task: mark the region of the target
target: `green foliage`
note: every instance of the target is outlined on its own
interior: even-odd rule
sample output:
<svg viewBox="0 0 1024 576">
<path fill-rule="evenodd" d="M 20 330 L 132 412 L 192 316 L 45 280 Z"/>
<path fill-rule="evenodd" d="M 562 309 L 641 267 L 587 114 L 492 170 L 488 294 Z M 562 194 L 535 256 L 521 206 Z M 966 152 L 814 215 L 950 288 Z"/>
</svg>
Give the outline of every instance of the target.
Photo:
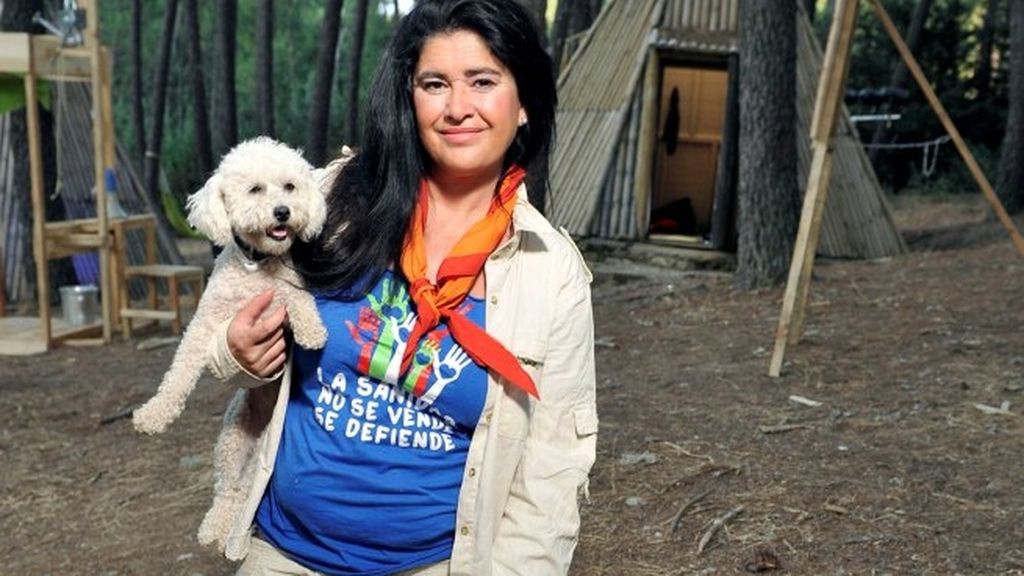
<svg viewBox="0 0 1024 576">
<path fill-rule="evenodd" d="M 190 226 L 184 213 L 181 205 L 176 197 L 169 192 L 166 191 L 161 193 L 161 203 L 164 211 L 171 226 L 178 235 L 191 238 L 204 238 L 205 236 Z"/>
<path fill-rule="evenodd" d="M 315 70 L 317 43 L 323 17 L 323 3 L 316 0 L 276 0 L 275 5 L 273 52 L 273 89 L 276 137 L 294 146 L 303 146 L 306 140 L 307 117 Z M 186 70 L 181 18 L 179 13 L 170 74 L 161 161 L 171 192 L 180 204 L 188 194 L 199 188 L 208 175 L 198 173 L 194 137 L 192 90 Z M 130 51 L 131 0 L 105 0 L 102 4 L 101 35 L 114 56 L 113 92 L 116 135 L 138 157 L 139 146 L 132 128 L 132 77 Z M 237 113 L 240 139 L 257 136 L 254 93 L 264 87 L 255 86 L 254 69 L 256 3 L 242 0 L 238 4 L 236 72 Z M 164 2 L 157 0 L 143 0 L 142 32 L 144 112 L 148 135 L 151 131 L 151 115 L 156 55 L 162 29 Z M 393 21 L 382 14 L 378 4 L 393 0 L 372 0 L 369 9 L 360 83 L 360 107 L 364 103 L 374 69 L 393 28 Z M 341 149 L 344 117 L 343 88 L 349 78 L 346 70 L 350 31 L 347 27 L 355 19 L 353 2 L 345 2 L 334 92 L 332 99 L 329 144 L 332 150 Z M 212 104 L 213 55 L 214 2 L 199 2 L 202 58 L 208 105 Z"/>
<path fill-rule="evenodd" d="M 950 116 L 985 170 L 990 180 L 995 180 L 998 161 L 982 162 L 981 157 L 996 159 L 1006 119 L 1008 12 L 1006 1 L 998 3 L 999 16 L 994 33 L 994 51 L 997 57 L 990 89 L 985 91 L 974 85 L 974 73 L 982 55 L 981 37 L 990 0 L 934 0 L 925 25 L 915 57 Z M 921 173 L 922 150 L 883 152 L 877 171 L 881 180 L 896 191 L 905 184 L 925 190 L 940 190 L 948 192 L 976 191 L 977 187 L 951 144 L 941 147 L 935 174 L 926 180 Z M 879 88 L 887 86 L 895 66 L 902 61 L 895 47 L 868 3 L 862 3 L 858 18 L 847 89 Z M 891 127 L 891 141 L 906 143 L 928 141 L 946 133 L 912 76 L 908 76 L 907 87 L 911 101 L 890 111 L 903 115 Z M 917 0 L 885 0 L 884 5 L 900 32 L 905 35 Z M 831 19 L 823 2 L 819 2 L 819 13 L 815 23 L 821 39 L 826 38 Z M 851 105 L 851 114 L 884 112 L 888 109 Z M 862 139 L 870 140 L 875 126 L 866 125 L 861 128 Z"/>
</svg>

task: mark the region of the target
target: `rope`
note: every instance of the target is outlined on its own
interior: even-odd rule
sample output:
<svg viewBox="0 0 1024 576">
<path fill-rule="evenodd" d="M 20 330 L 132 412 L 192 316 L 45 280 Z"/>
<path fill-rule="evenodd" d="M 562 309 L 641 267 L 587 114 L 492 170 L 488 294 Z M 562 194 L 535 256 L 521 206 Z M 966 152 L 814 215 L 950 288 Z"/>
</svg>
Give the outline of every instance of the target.
<svg viewBox="0 0 1024 576">
<path fill-rule="evenodd" d="M 922 152 L 922 176 L 925 178 L 929 178 L 934 172 L 939 150 L 940 142 L 937 142 L 932 144 L 926 144 Z M 930 158 L 929 157 L 929 151 L 931 151 Z"/>
<path fill-rule="evenodd" d="M 927 148 L 933 146 L 937 146 L 948 142 L 952 139 L 948 135 L 944 135 L 932 140 L 919 142 L 907 143 L 895 143 L 863 144 L 864 149 L 899 149 L 922 148 Z"/>
<path fill-rule="evenodd" d="M 944 135 L 934 139 L 920 142 L 904 143 L 891 143 L 869 144 L 864 145 L 864 149 L 881 149 L 886 150 L 909 149 L 921 148 L 922 152 L 921 174 L 926 179 L 931 177 L 934 173 L 938 157 L 938 153 L 941 146 L 951 140 L 950 136 Z"/>
</svg>

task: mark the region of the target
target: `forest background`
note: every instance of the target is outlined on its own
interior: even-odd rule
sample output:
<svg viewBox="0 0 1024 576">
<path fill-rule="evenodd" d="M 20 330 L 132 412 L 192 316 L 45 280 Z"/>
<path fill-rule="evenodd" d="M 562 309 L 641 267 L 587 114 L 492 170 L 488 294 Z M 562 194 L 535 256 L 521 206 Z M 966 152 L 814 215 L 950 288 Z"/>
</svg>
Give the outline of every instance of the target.
<svg viewBox="0 0 1024 576">
<path fill-rule="evenodd" d="M 358 34 L 360 1 L 279 0 L 273 3 L 272 85 L 261 84 L 256 69 L 258 2 L 238 2 L 234 56 L 237 140 L 263 133 L 257 111 L 257 93 L 272 91 L 274 136 L 291 144 L 305 147 L 311 136 L 310 108 L 318 80 L 318 63 L 331 65 L 329 113 L 325 120 L 327 156 L 358 139 L 358 126 L 348 126 L 350 104 L 344 99 L 354 80 L 350 56 L 362 39 L 356 106 L 363 106 L 374 69 L 396 23 L 395 12 L 407 9 L 406 2 L 368 0 L 364 34 Z M 1008 0 L 886 0 L 885 5 L 901 30 L 908 30 L 917 4 L 930 4 L 915 51 L 922 68 L 990 178 L 995 179 L 1007 107 L 1009 23 Z M 931 141 L 945 133 L 918 89 L 910 84 L 906 101 L 872 98 L 869 93 L 887 85 L 899 55 L 865 2 L 859 19 L 846 100 L 853 113 L 896 112 L 902 117 L 887 127 L 886 142 L 915 143 Z M 142 103 L 147 133 L 152 131 L 157 61 L 167 2 L 160 0 L 105 0 L 102 4 L 102 36 L 115 55 L 113 85 L 117 138 L 131 149 L 140 163 L 145 149 L 132 123 L 131 21 L 134 3 L 141 9 Z M 168 77 L 161 162 L 169 190 L 180 203 L 206 179 L 197 154 L 196 107 L 187 48 L 189 33 L 182 9 L 178 11 Z M 949 143 L 939 146 L 934 171 L 923 170 L 924 148 L 885 150 L 874 154 L 878 175 L 891 192 L 976 193 L 976 187 Z M 545 12 L 546 34 L 553 50 L 572 41 L 593 19 L 599 0 L 532 2 Z M 215 88 L 219 70 L 215 31 L 220 2 L 199 2 L 197 21 L 201 72 L 209 89 L 208 106 L 212 112 L 224 108 L 224 94 Z M 317 59 L 327 13 L 335 7 L 341 10 L 334 59 Z M 823 41 L 831 20 L 830 1 L 807 2 Z M 211 123 L 214 161 L 233 143 L 216 121 Z M 873 135 L 861 133 L 862 139 L 869 143 Z"/>
</svg>

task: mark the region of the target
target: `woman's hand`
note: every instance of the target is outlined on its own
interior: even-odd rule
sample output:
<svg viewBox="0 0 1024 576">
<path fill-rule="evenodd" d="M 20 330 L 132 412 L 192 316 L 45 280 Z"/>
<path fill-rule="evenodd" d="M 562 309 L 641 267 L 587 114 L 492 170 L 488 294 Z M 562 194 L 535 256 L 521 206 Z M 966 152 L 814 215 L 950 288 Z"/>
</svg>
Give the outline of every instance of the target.
<svg viewBox="0 0 1024 576">
<path fill-rule="evenodd" d="M 241 367 L 252 375 L 262 378 L 268 378 L 275 375 L 285 363 L 287 356 L 287 343 L 283 333 L 288 313 L 283 305 L 267 313 L 274 294 L 273 290 L 268 290 L 253 298 L 241 309 L 237 312 L 228 327 L 227 336 L 228 349 Z"/>
</svg>

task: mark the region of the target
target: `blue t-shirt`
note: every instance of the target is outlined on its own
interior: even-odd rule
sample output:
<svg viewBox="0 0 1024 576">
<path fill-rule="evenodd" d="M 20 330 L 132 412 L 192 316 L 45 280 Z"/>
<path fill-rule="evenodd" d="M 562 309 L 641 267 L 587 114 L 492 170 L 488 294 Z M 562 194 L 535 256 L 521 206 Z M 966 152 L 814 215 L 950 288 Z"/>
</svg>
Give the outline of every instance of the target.
<svg viewBox="0 0 1024 576">
<path fill-rule="evenodd" d="M 456 507 L 471 436 L 482 410 L 487 386 L 487 371 L 474 363 L 441 324 L 422 339 L 408 371 L 399 378 L 400 364 L 415 313 L 404 283 L 395 274 L 387 273 L 363 299 L 349 303 L 329 296 L 317 296 L 317 307 L 330 335 L 323 350 L 315 351 L 294 347 L 292 389 L 274 472 L 256 515 L 256 523 L 264 538 L 306 567 L 329 574 L 387 575 L 450 558 L 454 536 Z M 467 297 L 459 312 L 483 328 L 486 307 L 481 299 Z"/>
</svg>

